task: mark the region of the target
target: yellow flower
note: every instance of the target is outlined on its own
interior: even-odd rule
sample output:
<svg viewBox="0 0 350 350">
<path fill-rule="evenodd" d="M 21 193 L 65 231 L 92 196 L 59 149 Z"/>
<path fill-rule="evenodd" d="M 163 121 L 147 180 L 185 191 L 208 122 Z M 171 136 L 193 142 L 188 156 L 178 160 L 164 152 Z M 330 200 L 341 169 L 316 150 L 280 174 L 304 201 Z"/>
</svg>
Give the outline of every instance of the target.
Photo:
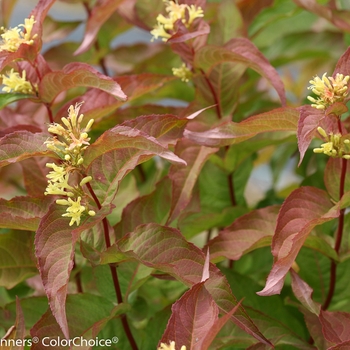
<svg viewBox="0 0 350 350">
<path fill-rule="evenodd" d="M 26 80 L 26 72 L 24 69 L 22 72 L 22 76 L 20 76 L 18 72 L 14 72 L 14 69 L 11 69 L 11 71 L 6 73 L 7 75 L 4 74 L 0 75 L 2 79 L 2 83 L 4 86 L 2 90 L 3 91 L 8 93 L 13 92 L 17 92 L 27 94 L 35 94 L 35 92 L 31 83 Z M 34 85 L 35 90 L 36 89 L 36 85 Z"/>
<path fill-rule="evenodd" d="M 195 19 L 204 16 L 202 8 L 194 5 L 190 6 L 186 4 L 178 4 L 177 0 L 174 1 L 170 0 L 162 0 L 166 5 L 165 9 L 167 13 L 167 17 L 161 14 L 157 15 L 157 24 L 151 32 L 153 36 L 152 41 L 155 39 L 162 38 L 163 41 L 165 41 L 171 37 L 171 33 L 174 29 L 174 25 L 177 20 L 181 20 L 187 28 L 189 27 Z M 189 13 L 186 19 L 186 11 Z"/>
<path fill-rule="evenodd" d="M 90 139 L 87 132 L 89 132 L 94 121 L 92 118 L 88 123 L 85 128 L 81 128 L 81 123 L 84 116 L 83 114 L 79 115 L 79 111 L 82 103 L 71 105 L 68 110 L 68 118 L 63 117 L 61 119 L 64 126 L 57 123 L 53 123 L 49 125 L 48 130 L 50 133 L 58 135 L 45 142 L 48 148 L 52 150 L 67 162 L 74 166 L 80 165 L 83 163 L 83 159 L 82 155 L 84 150 L 90 145 Z M 61 137 L 60 141 L 57 136 Z"/>
<path fill-rule="evenodd" d="M 65 176 L 67 175 L 67 171 L 65 167 L 57 166 L 56 164 L 52 163 L 47 163 L 46 166 L 53 169 L 53 171 L 51 171 L 46 177 L 51 180 L 49 181 L 56 182 L 64 182 Z"/>
<path fill-rule="evenodd" d="M 37 36 L 36 33 L 32 38 L 31 35 L 34 23 L 36 23 L 33 16 L 30 18 L 25 19 L 25 23 L 11 29 L 6 29 L 3 27 L 0 28 L 4 33 L 0 35 L 2 39 L 2 43 L 0 45 L 0 51 L 5 51 L 16 52 L 21 44 L 25 44 L 32 45 L 34 40 Z M 20 27 L 25 28 L 23 32 Z"/>
<path fill-rule="evenodd" d="M 345 76 L 342 74 L 337 73 L 335 78 L 331 77 L 327 77 L 325 72 L 321 78 L 317 76 L 312 80 L 308 81 L 313 85 L 307 88 L 319 97 L 316 99 L 310 96 L 306 97 L 313 103 L 311 106 L 317 109 L 323 110 L 336 102 L 340 102 L 344 100 L 348 93 L 348 86 L 347 86 L 350 76 Z"/>
<path fill-rule="evenodd" d="M 331 157 L 341 157 L 346 159 L 350 159 L 350 155 L 344 153 L 349 153 L 345 151 L 348 148 L 344 145 L 348 145 L 350 142 L 350 140 L 346 139 L 342 139 L 342 135 L 337 133 L 338 134 L 333 134 L 332 132 L 328 134 L 326 132 L 323 128 L 319 127 L 317 129 L 321 136 L 323 136 L 327 142 L 323 143 L 320 148 L 314 148 L 313 151 L 315 153 L 322 153 L 327 155 Z"/>
<path fill-rule="evenodd" d="M 157 349 L 160 350 L 176 350 L 175 347 L 175 342 L 173 341 L 171 341 L 169 345 L 162 343 L 161 344 L 159 348 Z M 180 350 L 186 350 L 186 346 L 182 346 Z"/>
<path fill-rule="evenodd" d="M 67 199 L 69 200 L 60 199 L 62 200 L 57 200 L 56 203 L 60 205 L 68 205 L 68 208 L 66 209 L 66 213 L 61 216 L 65 217 L 70 217 L 71 219 L 69 226 L 72 226 L 75 222 L 77 225 L 77 227 L 80 223 L 82 213 L 86 210 L 86 207 L 80 204 L 81 200 L 81 197 L 78 197 L 75 201 L 70 198 Z"/>
<path fill-rule="evenodd" d="M 192 78 L 192 73 L 187 67 L 185 63 L 183 63 L 181 67 L 177 68 L 172 68 L 173 74 L 177 77 L 181 78 L 182 81 L 187 82 Z"/>
</svg>

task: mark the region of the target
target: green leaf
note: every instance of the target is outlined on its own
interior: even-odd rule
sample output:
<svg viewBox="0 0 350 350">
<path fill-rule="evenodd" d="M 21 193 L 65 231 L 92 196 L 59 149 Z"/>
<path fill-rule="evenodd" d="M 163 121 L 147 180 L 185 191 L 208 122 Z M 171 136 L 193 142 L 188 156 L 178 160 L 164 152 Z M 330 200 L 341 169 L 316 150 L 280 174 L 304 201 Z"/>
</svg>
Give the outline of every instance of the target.
<svg viewBox="0 0 350 350">
<path fill-rule="evenodd" d="M 12 288 L 25 279 L 37 274 L 36 264 L 32 257 L 33 241 L 33 233 L 20 231 L 11 231 L 7 233 L 0 234 L 0 253 L 1 257 L 0 268 L 0 285 L 8 288 Z"/>
<path fill-rule="evenodd" d="M 9 104 L 13 103 L 22 99 L 32 98 L 35 97 L 34 95 L 30 94 L 10 93 L 1 93 L 0 96 L 0 110 Z"/>
</svg>

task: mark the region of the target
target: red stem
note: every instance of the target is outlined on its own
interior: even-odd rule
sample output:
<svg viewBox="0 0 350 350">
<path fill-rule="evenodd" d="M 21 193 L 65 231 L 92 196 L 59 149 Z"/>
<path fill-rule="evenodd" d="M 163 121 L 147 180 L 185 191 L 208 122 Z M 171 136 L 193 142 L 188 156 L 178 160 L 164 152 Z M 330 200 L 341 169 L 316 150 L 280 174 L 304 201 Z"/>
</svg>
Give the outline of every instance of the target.
<svg viewBox="0 0 350 350">
<path fill-rule="evenodd" d="M 328 294 L 326 299 L 322 307 L 323 310 L 326 310 L 329 306 L 332 300 L 334 294 L 336 282 L 336 276 L 337 264 L 332 258 L 331 262 L 330 275 L 330 282 Z M 339 253 L 343 234 L 345 209 L 341 209 L 338 221 L 338 228 L 336 234 L 336 239 L 334 248 L 337 254 Z M 347 160 L 343 158 L 342 159 L 341 174 L 340 179 L 339 196 L 340 200 L 344 194 L 345 184 L 345 180 L 347 169 Z M 339 128 L 341 131 L 341 126 Z"/>
<path fill-rule="evenodd" d="M 114 264 L 109 264 L 115 291 L 118 303 L 119 304 L 123 302 L 123 299 L 122 295 L 116 267 Z M 131 346 L 132 350 L 138 350 L 138 347 L 135 341 L 131 331 L 125 313 L 121 317 L 122 324 Z M 109 234 L 107 218 L 103 218 L 103 222 L 104 235 L 106 246 L 108 249 L 111 245 Z M 87 183 L 86 185 L 98 208 L 101 209 L 101 205 L 97 197 L 90 184 L 91 183 Z"/>
<path fill-rule="evenodd" d="M 206 75 L 203 69 L 200 69 L 201 72 L 203 76 L 206 81 L 211 92 L 214 100 L 215 102 L 215 106 L 218 118 L 218 119 L 222 119 L 221 109 L 220 107 L 220 103 L 215 91 L 215 90 L 211 82 L 207 76 Z"/>
</svg>

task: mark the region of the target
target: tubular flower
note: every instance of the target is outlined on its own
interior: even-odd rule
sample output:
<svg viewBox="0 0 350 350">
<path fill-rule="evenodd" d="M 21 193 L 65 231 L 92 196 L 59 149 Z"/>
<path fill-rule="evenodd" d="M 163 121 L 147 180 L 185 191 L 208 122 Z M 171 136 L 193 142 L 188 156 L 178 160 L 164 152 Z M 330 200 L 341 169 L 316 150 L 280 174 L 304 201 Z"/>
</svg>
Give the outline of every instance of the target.
<svg viewBox="0 0 350 350">
<path fill-rule="evenodd" d="M 36 33 L 33 37 L 31 34 L 33 26 L 36 22 L 33 15 L 29 18 L 25 19 L 25 23 L 10 29 L 6 29 L 3 27 L 0 28 L 4 33 L 0 35 L 3 43 L 0 43 L 0 51 L 5 51 L 16 52 L 21 44 L 26 44 L 31 45 L 34 43 L 34 39 L 38 36 Z M 24 27 L 24 31 L 20 28 L 20 27 Z"/>
<path fill-rule="evenodd" d="M 81 197 L 78 197 L 75 201 L 70 198 L 67 199 L 69 200 L 60 199 L 62 200 L 57 200 L 56 203 L 60 205 L 66 205 L 69 207 L 66 209 L 66 213 L 61 216 L 67 217 L 70 217 L 71 219 L 69 226 L 72 226 L 75 222 L 77 226 L 80 224 L 81 216 L 87 208 L 85 206 L 81 205 Z"/>
<path fill-rule="evenodd" d="M 35 91 L 33 88 L 32 84 L 26 80 L 26 72 L 24 69 L 22 72 L 22 76 L 20 76 L 18 72 L 14 72 L 14 69 L 11 69 L 11 71 L 6 73 L 6 75 L 1 73 L 0 78 L 2 78 L 2 83 L 4 86 L 2 90 L 3 91 L 8 93 L 13 92 L 17 92 L 27 94 L 35 94 Z M 34 85 L 34 87 L 36 90 L 36 85 Z"/>
<path fill-rule="evenodd" d="M 84 128 L 81 128 L 81 123 L 83 119 L 83 114 L 79 115 L 81 103 L 74 106 L 70 106 L 68 110 L 68 118 L 62 117 L 63 126 L 56 123 L 49 124 L 48 131 L 56 135 L 45 142 L 48 148 L 52 150 L 63 160 L 59 166 L 54 163 L 47 163 L 46 166 L 52 169 L 47 176 L 48 180 L 48 185 L 46 189 L 45 195 L 59 195 L 69 197 L 66 199 L 57 199 L 56 204 L 68 206 L 66 213 L 61 216 L 72 218 L 69 224 L 71 226 L 75 223 L 79 226 L 82 214 L 86 212 L 91 216 L 95 215 L 94 210 L 89 210 L 87 206 L 81 203 L 83 191 L 82 187 L 92 180 L 92 176 L 86 176 L 80 180 L 78 184 L 73 187 L 68 183 L 69 179 L 70 173 L 79 168 L 83 161 L 82 153 L 88 147 L 90 138 L 87 133 L 91 128 L 94 121 L 92 118 Z"/>
<path fill-rule="evenodd" d="M 192 78 L 192 73 L 187 67 L 185 63 L 183 63 L 181 67 L 177 68 L 172 68 L 173 74 L 174 75 L 179 78 L 181 78 L 182 81 L 187 82 Z"/>
<path fill-rule="evenodd" d="M 167 13 L 167 16 L 160 14 L 157 17 L 157 24 L 151 32 L 153 36 L 152 41 L 155 39 L 162 38 L 163 41 L 165 41 L 171 37 L 171 33 L 174 29 L 174 25 L 177 20 L 181 20 L 187 28 L 189 27 L 195 19 L 204 16 L 203 11 L 200 7 L 196 7 L 195 5 L 179 4 L 178 5 L 177 0 L 174 1 L 170 0 L 162 0 L 166 5 L 165 9 Z"/>
<path fill-rule="evenodd" d="M 87 132 L 89 132 L 94 121 L 93 118 L 89 121 L 85 128 L 81 128 L 81 123 L 84 116 L 82 113 L 79 117 L 79 111 L 82 103 L 74 105 L 76 107 L 70 106 L 68 110 L 69 118 L 60 118 L 65 126 L 55 123 L 50 124 L 48 131 L 58 136 L 56 136 L 46 142 L 47 147 L 58 155 L 67 162 L 74 166 L 81 165 L 83 162 L 83 151 L 88 147 L 90 139 Z"/>
<path fill-rule="evenodd" d="M 348 145 L 350 142 L 350 140 L 346 139 L 342 139 L 342 135 L 340 134 L 332 134 L 334 133 L 327 134 L 325 130 L 323 128 L 319 127 L 317 129 L 320 134 L 325 138 L 327 142 L 322 144 L 320 148 L 314 148 L 313 151 L 315 153 L 323 153 L 331 157 L 336 157 L 341 158 L 350 159 L 350 154 L 347 154 L 345 145 Z"/>
<path fill-rule="evenodd" d="M 310 96 L 306 97 L 314 104 L 311 104 L 312 107 L 322 110 L 325 109 L 336 102 L 342 102 L 348 94 L 348 86 L 347 86 L 350 76 L 345 76 L 342 74 L 337 73 L 335 78 L 331 77 L 327 77 L 325 72 L 321 78 L 317 76 L 312 80 L 308 81 L 313 85 L 307 88 L 319 97 L 316 99 Z"/>
<path fill-rule="evenodd" d="M 171 341 L 169 345 L 162 343 L 161 344 L 159 348 L 157 349 L 160 350 L 176 350 L 175 345 L 175 341 Z M 186 346 L 182 346 L 180 350 L 186 350 Z"/>
</svg>

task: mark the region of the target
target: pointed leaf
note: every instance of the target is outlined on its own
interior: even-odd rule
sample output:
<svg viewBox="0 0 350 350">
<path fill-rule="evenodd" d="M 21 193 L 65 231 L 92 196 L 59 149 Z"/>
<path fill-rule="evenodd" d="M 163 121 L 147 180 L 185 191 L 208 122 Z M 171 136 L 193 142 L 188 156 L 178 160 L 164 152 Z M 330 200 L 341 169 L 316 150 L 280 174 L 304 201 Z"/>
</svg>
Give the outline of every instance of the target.
<svg viewBox="0 0 350 350">
<path fill-rule="evenodd" d="M 233 314 L 237 311 L 241 304 L 241 300 L 230 312 L 226 314 L 222 317 L 216 320 L 216 321 L 212 327 L 208 331 L 203 340 L 201 350 L 208 350 L 210 345 L 214 340 L 216 336 L 227 322 L 228 321 L 229 321 Z"/>
<path fill-rule="evenodd" d="M 334 71 L 333 75 L 336 75 L 337 73 L 346 75 L 350 75 L 350 48 L 348 48 L 338 61 Z"/>
<path fill-rule="evenodd" d="M 48 179 L 46 177 L 49 169 L 45 165 L 50 162 L 49 158 L 43 157 L 35 157 L 29 158 L 24 160 L 20 162 L 22 168 L 24 184 L 28 195 L 34 197 L 44 193 L 48 183 Z"/>
<path fill-rule="evenodd" d="M 211 148 L 197 145 L 189 140 L 184 139 L 179 141 L 174 152 L 187 162 L 187 166 L 185 167 L 177 165 L 173 165 L 169 171 L 169 177 L 172 181 L 173 185 L 172 201 L 171 206 L 171 212 L 168 221 L 169 224 L 178 217 L 191 200 L 192 196 L 192 192 L 202 168 L 210 155 L 218 151 L 218 148 Z"/>
<path fill-rule="evenodd" d="M 227 43 L 224 48 L 210 45 L 203 46 L 196 54 L 195 59 L 195 65 L 201 67 L 205 72 L 209 72 L 215 65 L 227 62 L 242 63 L 253 69 L 268 80 L 276 90 L 280 98 L 282 105 L 286 105 L 286 98 L 283 84 L 277 72 L 254 44 L 250 40 L 243 38 L 235 38 Z"/>
<path fill-rule="evenodd" d="M 23 99 L 29 98 L 33 98 L 33 95 L 29 94 L 11 93 L 1 93 L 0 96 L 0 110 L 9 104 L 10 104 L 13 102 Z"/>
<path fill-rule="evenodd" d="M 339 201 L 340 176 L 343 160 L 342 158 L 337 158 L 329 157 L 325 170 L 324 175 L 324 182 L 328 192 L 334 201 Z M 350 166 L 347 166 L 344 187 L 344 192 L 350 191 Z"/>
<path fill-rule="evenodd" d="M 210 276 L 209 268 L 210 260 L 210 254 L 209 249 L 208 247 L 203 270 L 201 280 L 201 282 L 205 282 Z"/>
<path fill-rule="evenodd" d="M 175 163 L 186 165 L 185 161 L 181 159 L 173 153 L 165 148 L 153 137 L 146 134 L 139 130 L 127 126 L 119 125 L 112 129 L 108 130 L 104 133 L 91 145 L 87 149 L 84 156 L 85 164 L 89 165 L 94 160 L 100 156 L 105 155 L 109 152 L 122 149 L 135 149 L 141 151 L 146 155 L 156 155 Z"/>
<path fill-rule="evenodd" d="M 283 286 L 284 278 L 291 267 L 305 241 L 306 238 L 314 227 L 335 218 L 339 216 L 339 207 L 333 205 L 325 191 L 312 187 L 302 187 L 294 191 L 290 195 L 283 204 L 279 213 L 276 230 L 273 237 L 272 248 L 272 252 L 275 261 L 269 275 L 264 289 L 257 294 L 263 296 L 279 294 Z"/>
<path fill-rule="evenodd" d="M 98 198 L 99 198 L 102 204 L 107 204 L 112 202 L 117 192 L 121 180 L 132 170 L 139 164 L 157 155 L 174 163 L 186 164 L 186 162 L 162 146 L 155 138 L 135 129 L 121 125 L 107 131 L 93 144 L 86 150 L 84 158 L 86 163 L 89 164 L 87 171 L 93 178 L 92 185 Z"/>
<path fill-rule="evenodd" d="M 33 233 L 29 232 L 10 231 L 9 233 L 4 233 L 0 234 L 0 254 L 1 258 L 0 267 L 0 285 L 9 289 L 14 287 L 20 282 L 33 275 L 37 274 L 37 270 L 35 262 L 32 257 L 33 241 Z"/>
<path fill-rule="evenodd" d="M 46 74 L 42 79 L 39 85 L 39 94 L 42 101 L 50 104 L 60 92 L 79 86 L 97 88 L 107 92 L 116 98 L 125 101 L 127 97 L 118 83 L 111 78 L 100 73 L 89 65 L 84 63 L 73 62 L 67 65 L 60 71 L 54 71 Z"/>
<path fill-rule="evenodd" d="M 52 197 L 42 196 L 44 197 L 16 197 L 10 200 L 0 199 L 0 228 L 9 228 L 13 229 L 22 230 L 36 231 L 38 227 L 39 223 L 41 219 L 46 213 L 50 204 L 54 201 Z"/>
<path fill-rule="evenodd" d="M 307 10 L 316 14 L 321 17 L 325 18 L 336 26 L 344 31 L 350 32 L 350 22 L 348 18 L 348 14 L 344 11 L 347 15 L 341 17 L 341 12 L 336 10 L 329 7 L 323 6 L 315 0 L 293 0 L 296 4 L 302 7 Z"/>
<path fill-rule="evenodd" d="M 323 332 L 324 336 L 328 341 L 332 343 L 339 344 L 343 342 L 350 341 L 350 315 L 349 313 L 337 311 L 333 312 L 321 310 L 320 317 L 319 317 L 323 328 Z"/>
<path fill-rule="evenodd" d="M 188 286 L 191 286 L 200 282 L 205 261 L 205 257 L 202 251 L 191 243 L 187 242 L 178 230 L 154 224 L 141 225 L 133 232 L 126 235 L 110 248 L 103 252 L 101 262 L 103 264 L 121 261 L 127 258 L 132 258 L 137 260 L 150 267 L 160 270 L 173 276 Z M 209 264 L 210 278 L 205 282 L 206 288 L 222 311 L 226 313 L 230 311 L 238 303 L 232 293 L 225 278 L 215 265 Z M 232 319 L 237 325 L 263 343 L 270 344 L 267 340 L 255 326 L 245 312 L 241 307 Z M 187 263 L 191 259 L 191 264 Z"/>
<path fill-rule="evenodd" d="M 239 123 L 229 122 L 210 130 L 203 132 L 196 132 L 186 129 L 184 132 L 184 136 L 197 143 L 212 147 L 220 147 L 241 142 L 250 138 L 260 133 L 275 131 L 296 131 L 299 117 L 299 112 L 294 108 L 286 107 L 284 108 L 279 108 L 272 111 L 253 116 Z"/>
<path fill-rule="evenodd" d="M 170 145 L 175 145 L 180 138 L 182 137 L 184 129 L 189 120 L 186 118 L 179 118 L 173 115 L 169 114 L 163 115 L 149 115 L 141 116 L 137 118 L 123 122 L 121 125 L 129 127 L 135 129 L 139 130 L 144 133 L 157 139 L 157 140 L 163 147 L 167 147 Z"/>
<path fill-rule="evenodd" d="M 112 112 L 125 103 L 126 102 L 117 100 L 110 94 L 98 89 L 90 89 L 84 94 L 64 105 L 58 113 L 58 117 L 65 115 L 69 105 L 82 101 L 85 101 L 84 108 L 84 112 L 85 118 L 92 118 L 96 120 L 101 119 Z M 174 80 L 175 77 L 171 76 L 166 76 L 158 74 L 143 73 L 135 75 L 120 76 L 114 79 L 121 87 L 124 92 L 127 96 L 129 102 L 164 85 L 168 81 Z"/>
<path fill-rule="evenodd" d="M 85 31 L 84 39 L 79 48 L 76 50 L 75 55 L 81 54 L 88 50 L 92 45 L 100 28 L 120 5 L 124 0 L 105 0 L 107 1 L 100 2 L 95 5 L 89 15 Z"/>
<path fill-rule="evenodd" d="M 38 133 L 33 134 L 32 132 L 21 130 L 23 131 L 16 131 L 12 133 L 7 135 L 0 139 L 0 166 L 4 166 L 13 163 L 35 156 L 41 156 L 45 155 L 49 153 L 45 144 L 44 143 L 48 138 L 48 134 Z"/>
<path fill-rule="evenodd" d="M 235 220 L 233 224 L 221 231 L 218 236 L 209 241 L 207 245 L 210 249 L 211 255 L 211 259 L 215 259 L 223 256 L 229 259 L 238 260 L 242 255 L 260 247 L 267 246 L 271 244 L 273 234 L 275 230 L 277 217 L 278 216 L 279 206 L 272 206 L 256 210 L 255 210 Z"/>
<path fill-rule="evenodd" d="M 111 302 L 100 296 L 84 293 L 82 294 L 73 294 L 67 296 L 67 316 L 71 338 L 79 337 L 81 336 L 85 339 L 91 339 L 89 335 L 93 334 L 95 339 L 96 335 L 95 333 L 99 327 L 99 323 L 116 313 L 113 309 L 113 305 Z M 32 349 L 39 350 L 43 350 L 49 348 L 50 339 L 54 339 L 58 340 L 58 337 L 64 340 L 64 335 L 56 321 L 50 309 L 49 309 L 35 325 L 31 330 L 32 339 L 36 335 L 40 340 L 37 344 L 33 344 Z M 55 346 L 54 349 L 68 349 L 64 346 Z M 79 349 L 85 349 L 87 348 L 82 346 L 75 348 Z M 79 339 L 76 339 L 75 343 L 79 342 Z"/>
<path fill-rule="evenodd" d="M 70 273 L 73 267 L 74 250 L 75 244 L 81 232 L 95 225 L 111 212 L 111 208 L 104 207 L 93 217 L 83 221 L 79 227 L 74 229 L 69 224 L 70 219 L 62 216 L 65 212 L 65 208 L 54 203 L 50 207 L 48 212 L 41 220 L 35 239 L 35 253 L 38 260 L 38 265 L 43 284 L 48 298 L 51 310 L 65 337 L 68 339 L 69 335 L 68 325 L 66 317 L 66 302 L 67 290 Z"/>
<path fill-rule="evenodd" d="M 319 110 L 308 105 L 305 105 L 300 108 L 300 118 L 298 124 L 298 145 L 300 154 L 300 158 L 299 165 L 300 165 L 304 157 L 305 153 L 311 142 L 314 137 L 318 135 L 316 130 L 319 125 L 321 121 L 325 116 L 324 111 Z"/>
<path fill-rule="evenodd" d="M 298 300 L 302 303 L 303 306 L 316 315 L 319 315 L 321 307 L 321 305 L 313 301 L 312 298 L 313 289 L 305 282 L 301 279 L 297 273 L 292 269 L 290 269 L 290 271 L 292 279 L 292 287 L 294 294 Z"/>
<path fill-rule="evenodd" d="M 205 283 L 203 282 L 195 285 L 173 304 L 172 309 L 172 314 L 170 318 L 166 329 L 162 337 L 161 342 L 167 344 L 174 340 L 177 347 L 185 346 L 190 349 L 202 349 L 203 340 L 208 332 L 215 323 L 218 317 L 219 310 L 215 302 L 205 287 Z"/>
</svg>

